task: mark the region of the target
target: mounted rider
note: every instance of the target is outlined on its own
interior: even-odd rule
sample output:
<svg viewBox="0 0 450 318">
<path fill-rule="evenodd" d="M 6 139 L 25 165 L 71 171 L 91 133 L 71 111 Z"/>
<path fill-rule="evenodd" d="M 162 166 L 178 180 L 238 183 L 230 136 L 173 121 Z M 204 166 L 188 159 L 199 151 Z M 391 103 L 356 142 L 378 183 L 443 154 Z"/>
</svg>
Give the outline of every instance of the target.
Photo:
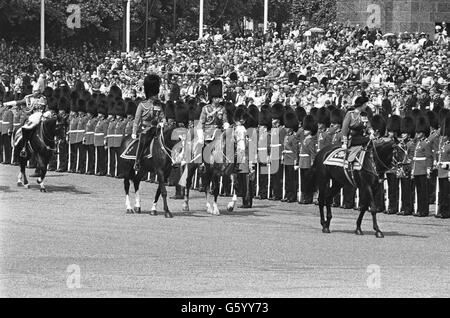
<svg viewBox="0 0 450 318">
<path fill-rule="evenodd" d="M 140 132 L 135 164 L 135 170 L 140 171 L 140 164 L 144 151 L 151 143 L 155 135 L 151 136 L 147 139 L 142 137 L 147 135 L 152 128 L 158 127 L 163 128 L 165 123 L 165 115 L 158 97 L 160 90 L 160 85 L 161 81 L 159 76 L 155 74 L 149 74 L 144 81 L 144 91 L 147 99 L 139 104 L 136 113 L 133 126 L 132 138 L 136 140 L 139 132 Z"/>
<path fill-rule="evenodd" d="M 208 97 L 210 102 L 211 103 L 203 107 L 197 127 L 198 144 L 203 145 L 207 142 L 213 141 L 218 134 L 221 134 L 221 129 L 226 130 L 230 127 L 225 106 L 221 104 L 223 93 L 223 85 L 221 80 L 212 80 L 208 87 Z"/>
<path fill-rule="evenodd" d="M 365 104 L 370 100 L 365 96 L 360 96 L 355 100 L 354 110 L 348 112 L 344 119 L 342 129 L 342 147 L 346 152 L 346 165 L 351 164 L 359 156 L 351 156 L 355 151 L 359 153 L 359 148 L 354 148 L 360 145 L 364 149 L 373 135 L 373 131 L 371 127 L 369 119 L 364 109 Z M 369 139 L 368 135 L 372 136 Z"/>
<path fill-rule="evenodd" d="M 25 97 L 25 101 L 27 106 L 24 112 L 29 116 L 26 122 L 22 127 L 22 137 L 24 140 L 24 146 L 20 153 L 20 157 L 26 157 L 26 149 L 29 139 L 32 130 L 40 124 L 42 120 L 52 117 L 51 111 L 45 112 L 47 104 L 47 98 L 42 94 L 40 85 L 37 82 L 33 87 L 33 94 Z"/>
</svg>

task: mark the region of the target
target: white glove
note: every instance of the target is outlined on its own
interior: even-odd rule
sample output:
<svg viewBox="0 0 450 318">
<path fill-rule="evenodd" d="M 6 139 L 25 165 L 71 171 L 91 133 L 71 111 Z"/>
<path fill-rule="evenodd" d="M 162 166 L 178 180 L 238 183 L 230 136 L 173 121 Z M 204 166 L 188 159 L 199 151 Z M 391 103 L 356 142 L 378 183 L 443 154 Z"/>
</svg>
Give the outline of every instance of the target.
<svg viewBox="0 0 450 318">
<path fill-rule="evenodd" d="M 230 128 L 230 124 L 228 123 L 224 123 L 223 126 L 224 130 L 226 130 Z"/>
<path fill-rule="evenodd" d="M 160 128 L 164 128 L 164 123 L 160 122 L 159 124 L 158 122 L 158 127 Z"/>
<path fill-rule="evenodd" d="M 136 140 L 137 139 L 137 135 L 135 134 L 133 134 L 131 135 L 133 140 Z"/>
<path fill-rule="evenodd" d="M 204 135 L 203 130 L 199 129 L 200 130 L 197 130 L 198 139 L 198 143 L 201 144 L 205 143 L 204 142 Z"/>
<path fill-rule="evenodd" d="M 343 143 L 342 145 L 342 149 L 347 150 L 348 148 L 346 143 Z"/>
</svg>

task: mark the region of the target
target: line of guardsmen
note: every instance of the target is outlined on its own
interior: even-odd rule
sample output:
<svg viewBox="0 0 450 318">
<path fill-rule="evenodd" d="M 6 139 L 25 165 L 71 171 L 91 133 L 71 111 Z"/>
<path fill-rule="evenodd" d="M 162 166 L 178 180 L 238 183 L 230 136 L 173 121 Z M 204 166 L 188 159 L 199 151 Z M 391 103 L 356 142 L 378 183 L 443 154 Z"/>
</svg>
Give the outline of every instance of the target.
<svg viewBox="0 0 450 318">
<path fill-rule="evenodd" d="M 230 196 L 235 185 L 239 195 L 245 198 L 244 206 L 251 207 L 253 198 L 304 204 L 315 204 L 315 194 L 306 192 L 303 180 L 319 151 L 329 145 L 341 145 L 342 137 L 341 128 L 345 112 L 333 106 L 312 109 L 308 115 L 302 107 L 292 108 L 277 104 L 272 106 L 264 105 L 259 109 L 252 105 L 244 112 L 230 103 L 224 103 L 230 123 L 241 120 L 245 112 L 245 128 L 254 128 L 257 132 L 257 157 L 252 160 L 256 171 L 251 170 L 247 173 L 254 175 L 251 183 L 242 182 L 245 178 L 243 173 L 236 184 L 232 186 L 230 178 L 223 178 L 221 184 L 222 196 Z M 369 116 L 378 141 L 393 139 L 400 144 L 396 159 L 401 160 L 401 169 L 391 170 L 384 176 L 380 176 L 380 186 L 376 198 L 376 205 L 370 209 L 388 214 L 427 216 L 430 212 L 429 205 L 438 203 L 437 217 L 450 218 L 450 118 L 450 110 L 442 109 L 438 113 L 431 111 L 423 112 L 416 109 L 407 113 L 404 118 L 394 115 L 384 119 L 381 115 Z M 58 154 L 48 167 L 50 171 L 66 172 L 122 178 L 123 174 L 118 151 L 123 139 L 132 134 L 132 125 L 139 100 L 122 99 L 120 89 L 113 88 L 108 96 L 97 93 L 81 92 L 47 88 L 44 92 L 48 100 L 48 110 L 60 115 L 66 129 L 58 138 Z M 11 136 L 26 122 L 26 116 L 18 106 L 8 107 L 0 104 L 0 142 L 0 163 L 14 164 Z M 199 120 L 203 104 L 190 99 L 187 104 L 168 102 L 165 108 L 167 123 L 193 129 L 195 121 Z M 346 187 L 334 200 L 334 206 L 349 209 L 357 208 L 357 194 L 354 188 Z M 168 185 L 176 185 L 182 170 L 175 168 Z M 183 189 L 177 185 L 175 199 L 183 199 Z M 388 201 L 384 199 L 387 190 Z"/>
</svg>

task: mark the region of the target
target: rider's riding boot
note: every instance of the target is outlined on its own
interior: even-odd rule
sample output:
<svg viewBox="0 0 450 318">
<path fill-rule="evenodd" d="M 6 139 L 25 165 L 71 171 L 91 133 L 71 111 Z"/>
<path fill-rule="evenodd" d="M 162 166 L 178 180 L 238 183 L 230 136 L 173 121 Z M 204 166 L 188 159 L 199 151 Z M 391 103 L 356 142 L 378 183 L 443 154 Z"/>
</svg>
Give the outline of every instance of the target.
<svg viewBox="0 0 450 318">
<path fill-rule="evenodd" d="M 137 149 L 135 162 L 134 169 L 135 171 L 139 171 L 141 167 L 140 162 L 141 164 L 141 159 L 144 146 L 142 144 L 142 134 L 141 134 L 138 141 L 138 145 Z"/>
</svg>

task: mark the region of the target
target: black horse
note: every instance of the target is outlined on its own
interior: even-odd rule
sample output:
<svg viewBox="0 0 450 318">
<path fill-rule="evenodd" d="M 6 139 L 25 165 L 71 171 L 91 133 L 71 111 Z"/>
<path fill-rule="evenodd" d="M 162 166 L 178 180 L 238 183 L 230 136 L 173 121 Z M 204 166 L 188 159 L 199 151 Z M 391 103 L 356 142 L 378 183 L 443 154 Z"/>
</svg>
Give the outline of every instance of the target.
<svg viewBox="0 0 450 318">
<path fill-rule="evenodd" d="M 179 141 L 172 139 L 175 128 L 170 128 L 163 131 L 160 128 L 152 127 L 148 133 L 141 136 L 143 145 L 147 145 L 143 153 L 143 159 L 138 172 L 134 171 L 135 158 L 126 159 L 120 158 L 121 164 L 124 170 L 124 185 L 126 196 L 126 208 L 128 214 L 136 213 L 141 214 L 141 205 L 139 191 L 140 183 L 149 172 L 156 173 L 158 183 L 158 187 L 150 214 L 156 216 L 157 214 L 157 203 L 161 195 L 163 196 L 165 218 L 173 218 L 167 203 L 167 192 L 165 184 L 171 172 L 173 164 L 171 151 Z M 131 207 L 129 194 L 130 190 L 130 180 L 134 182 L 135 196 L 135 209 Z M 134 140 L 128 136 L 122 143 L 119 153 L 123 154 Z M 152 144 L 152 157 L 148 159 L 150 152 L 150 147 Z M 154 140 L 153 144 L 150 143 L 153 138 Z"/>
<path fill-rule="evenodd" d="M 185 196 L 183 206 L 183 212 L 190 212 L 189 200 L 190 190 L 195 172 L 198 169 L 205 191 L 206 199 L 206 212 L 213 215 L 220 215 L 220 211 L 217 203 L 220 190 L 220 181 L 222 177 L 231 177 L 231 181 L 234 186 L 235 174 L 235 162 L 234 153 L 232 158 L 226 158 L 226 134 L 222 133 L 213 140 L 214 146 L 209 148 L 213 151 L 204 150 L 201 156 L 196 147 L 202 146 L 193 144 L 194 154 L 192 161 L 187 163 L 184 169 L 185 179 L 180 185 L 185 186 Z M 237 199 L 235 188 L 232 192 L 233 197 L 233 201 L 227 205 L 227 212 L 233 212 Z M 210 193 L 214 197 L 213 204 L 210 203 Z M 197 154 L 198 158 L 194 158 Z"/>
<path fill-rule="evenodd" d="M 22 138 L 20 140 L 15 146 L 14 151 L 14 157 L 18 159 L 20 167 L 20 172 L 18 176 L 18 186 L 23 186 L 28 189 L 29 187 L 29 183 L 26 174 L 26 165 L 33 155 L 35 156 L 37 168 L 39 175 L 37 182 L 40 186 L 40 192 L 46 192 L 44 182 L 47 172 L 48 165 L 56 151 L 56 145 L 55 138 L 62 127 L 59 123 L 58 118 L 53 117 L 42 121 L 39 125 L 30 130 L 21 129 Z M 25 152 L 21 151 L 25 148 Z"/>
<path fill-rule="evenodd" d="M 371 142 L 372 151 L 368 151 L 365 156 L 363 161 L 361 170 L 353 172 L 354 185 L 347 178 L 343 167 L 325 165 L 324 162 L 331 153 L 340 147 L 334 146 L 330 146 L 326 147 L 319 152 L 316 157 L 312 169 L 308 175 L 306 184 L 314 191 L 318 188 L 319 192 L 319 205 L 322 229 L 322 233 L 330 233 L 330 224 L 332 217 L 331 205 L 334 198 L 343 186 L 355 186 L 359 189 L 360 214 L 357 221 L 357 226 L 355 234 L 362 235 L 361 225 L 365 212 L 369 210 L 369 207 L 374 207 L 374 195 L 380 185 L 379 180 L 379 175 L 383 174 L 392 167 L 393 153 L 396 146 L 395 142 L 391 141 L 385 141 L 377 144 Z M 376 212 L 372 212 L 373 224 L 376 237 L 380 238 L 384 237 L 377 224 Z M 324 210 L 325 205 L 327 210 L 327 217 L 325 221 Z M 329 185 L 332 179 L 332 186 Z"/>
</svg>

